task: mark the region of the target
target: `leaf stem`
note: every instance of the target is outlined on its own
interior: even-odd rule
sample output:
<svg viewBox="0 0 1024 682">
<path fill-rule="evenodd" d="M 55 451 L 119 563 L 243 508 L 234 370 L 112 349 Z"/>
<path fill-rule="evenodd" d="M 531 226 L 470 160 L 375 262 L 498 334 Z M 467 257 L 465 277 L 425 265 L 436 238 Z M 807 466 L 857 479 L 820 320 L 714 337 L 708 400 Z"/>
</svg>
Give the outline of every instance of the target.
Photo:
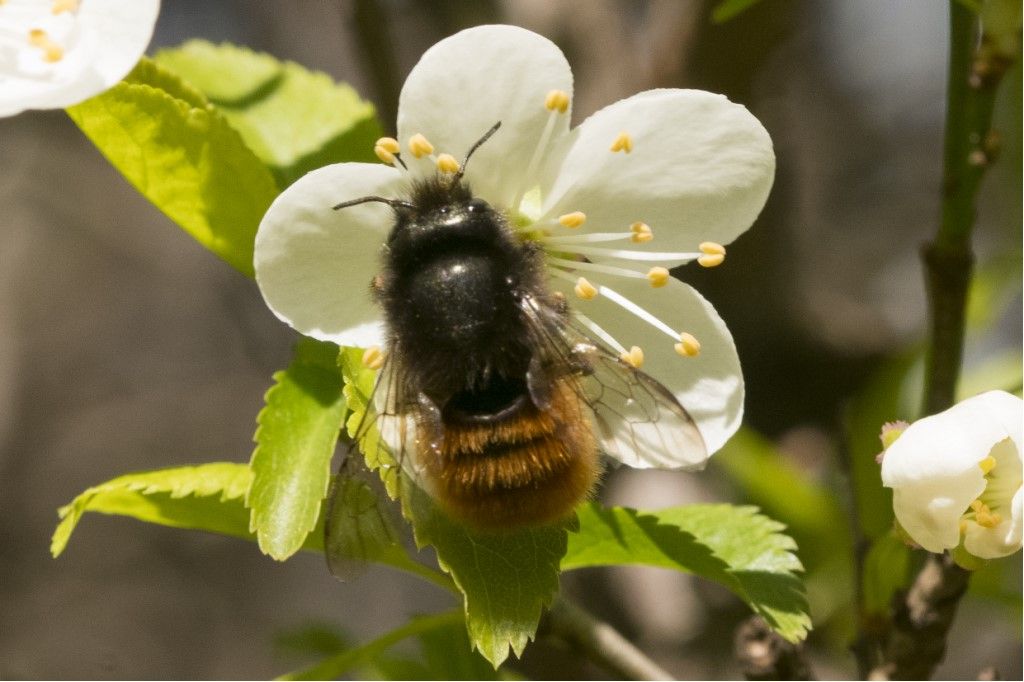
<svg viewBox="0 0 1024 682">
<path fill-rule="evenodd" d="M 950 0 L 950 45 L 941 222 L 935 239 L 923 248 L 930 307 L 930 341 L 925 366 L 924 414 L 934 414 L 953 405 L 962 362 L 966 307 L 974 259 L 970 239 L 975 220 L 977 192 L 982 178 L 995 155 L 996 139 L 990 128 L 998 83 L 1015 58 L 1016 48 L 1010 53 L 991 36 L 989 25 L 979 34 L 979 18 L 961 2 Z M 947 635 L 959 601 L 968 587 L 969 573 L 956 565 L 948 555 L 930 555 L 898 604 L 876 660 L 867 660 L 871 652 L 862 652 L 862 670 L 869 669 L 868 679 L 929 679 L 944 655 Z"/>
<path fill-rule="evenodd" d="M 581 650 L 586 656 L 612 673 L 615 678 L 634 680 L 666 680 L 673 679 L 672 675 L 659 666 L 631 643 L 610 625 L 600 620 L 565 598 L 559 596 L 552 605 L 545 623 L 549 633 L 555 635 Z"/>
</svg>

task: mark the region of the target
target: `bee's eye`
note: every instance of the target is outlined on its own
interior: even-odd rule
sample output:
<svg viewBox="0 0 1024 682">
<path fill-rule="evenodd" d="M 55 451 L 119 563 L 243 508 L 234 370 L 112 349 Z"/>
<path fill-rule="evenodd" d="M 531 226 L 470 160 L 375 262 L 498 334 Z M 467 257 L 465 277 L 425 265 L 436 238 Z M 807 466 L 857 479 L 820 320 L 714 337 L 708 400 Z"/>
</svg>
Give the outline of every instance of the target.
<svg viewBox="0 0 1024 682">
<path fill-rule="evenodd" d="M 480 213 L 489 209 L 489 204 L 481 198 L 473 198 L 468 203 L 467 210 L 472 213 Z"/>
</svg>

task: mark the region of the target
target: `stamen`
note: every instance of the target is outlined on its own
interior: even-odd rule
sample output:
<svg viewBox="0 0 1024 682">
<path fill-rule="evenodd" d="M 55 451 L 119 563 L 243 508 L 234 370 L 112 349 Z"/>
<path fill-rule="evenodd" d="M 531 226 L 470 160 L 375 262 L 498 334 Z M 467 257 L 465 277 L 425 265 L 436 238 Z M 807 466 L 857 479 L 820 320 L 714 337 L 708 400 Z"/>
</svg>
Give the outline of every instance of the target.
<svg viewBox="0 0 1024 682">
<path fill-rule="evenodd" d="M 562 235 L 554 237 L 544 237 L 544 244 L 565 245 L 630 240 L 634 234 L 627 232 L 620 232 L 618 233 L 588 233 L 576 235 Z"/>
<path fill-rule="evenodd" d="M 580 211 L 576 211 L 562 215 L 558 219 L 558 223 L 564 227 L 573 229 L 581 227 L 586 221 L 586 214 Z"/>
<path fill-rule="evenodd" d="M 651 241 L 653 238 L 653 233 L 650 227 L 645 223 L 637 221 L 633 223 L 630 227 L 632 234 L 631 240 L 635 243 L 645 243 Z"/>
<path fill-rule="evenodd" d="M 397 159 L 396 155 L 380 144 L 374 146 L 374 151 L 376 155 L 381 161 L 390 165 L 394 165 L 396 163 Z"/>
<path fill-rule="evenodd" d="M 697 258 L 700 254 L 689 252 L 644 252 L 627 249 L 611 249 L 600 247 L 579 246 L 571 248 L 573 252 L 581 255 L 596 256 L 636 261 L 689 261 Z"/>
<path fill-rule="evenodd" d="M 408 145 L 410 151 L 416 159 L 432 154 L 434 150 L 433 146 L 424 135 L 417 133 L 409 138 Z"/>
<path fill-rule="evenodd" d="M 579 277 L 576 282 L 574 289 L 575 294 L 582 300 L 591 300 L 598 296 L 599 290 L 584 277 Z"/>
<path fill-rule="evenodd" d="M 640 347 L 633 345 L 628 352 L 622 352 L 619 359 L 638 370 L 642 366 L 644 359 L 644 353 Z"/>
<path fill-rule="evenodd" d="M 671 338 L 676 339 L 680 336 L 670 327 L 651 313 L 617 292 L 605 286 L 601 286 L 599 290 L 601 295 L 614 302 L 664 333 Z"/>
<path fill-rule="evenodd" d="M 989 455 L 979 462 L 979 466 L 983 472 L 984 475 L 988 475 L 996 466 L 996 460 L 993 456 Z"/>
<path fill-rule="evenodd" d="M 663 287 L 669 282 L 670 276 L 669 270 L 661 266 L 651 267 L 646 276 L 652 287 L 657 288 Z"/>
<path fill-rule="evenodd" d="M 959 530 L 961 537 L 965 534 L 968 528 L 968 521 L 965 519 L 961 519 L 959 523 Z"/>
<path fill-rule="evenodd" d="M 79 0 L 54 0 L 53 2 L 51 11 L 53 15 L 57 15 L 63 12 L 74 12 L 78 10 Z M 0 4 L 4 4 L 1 1 Z"/>
<path fill-rule="evenodd" d="M 549 255 L 546 259 L 549 265 L 564 268 L 570 271 L 581 271 L 596 272 L 615 276 L 638 279 L 646 276 L 638 271 L 608 265 L 575 260 L 565 259 Z"/>
<path fill-rule="evenodd" d="M 713 242 L 702 242 L 698 247 L 702 254 L 697 260 L 700 265 L 707 268 L 715 267 L 721 264 L 725 258 L 725 248 L 720 244 Z"/>
<path fill-rule="evenodd" d="M 610 151 L 615 152 L 623 151 L 628 154 L 633 150 L 633 142 L 631 136 L 626 132 L 624 131 L 619 133 L 618 137 L 614 141 L 610 147 Z"/>
<path fill-rule="evenodd" d="M 680 342 L 674 346 L 676 352 L 680 355 L 686 357 L 695 357 L 699 355 L 701 348 L 701 344 L 693 335 L 683 331 L 679 336 Z"/>
<path fill-rule="evenodd" d="M 545 108 L 551 111 L 556 111 L 559 113 L 566 113 L 570 102 L 570 98 L 567 92 L 559 90 L 551 90 L 547 95 L 545 99 Z"/>
<path fill-rule="evenodd" d="M 50 39 L 45 31 L 37 28 L 29 31 L 29 43 L 34 46 L 44 50 L 44 58 L 46 62 L 53 63 L 61 60 L 64 54 L 64 48 Z"/>
<path fill-rule="evenodd" d="M 460 168 L 458 161 L 451 155 L 446 153 L 443 153 L 437 156 L 436 161 L 437 168 L 443 173 L 453 174 L 458 172 Z"/>
<path fill-rule="evenodd" d="M 361 360 L 363 365 L 368 368 L 374 370 L 378 370 L 383 366 L 384 358 L 384 354 L 379 346 L 370 346 L 364 350 Z"/>
<path fill-rule="evenodd" d="M 589 329 L 592 333 L 621 354 L 627 352 L 623 346 L 610 334 L 585 315 L 574 309 L 573 314 L 578 321 Z"/>
<path fill-rule="evenodd" d="M 398 154 L 400 151 L 400 144 L 395 138 L 387 137 L 380 137 L 375 143 L 375 147 L 380 147 L 392 154 Z"/>
</svg>

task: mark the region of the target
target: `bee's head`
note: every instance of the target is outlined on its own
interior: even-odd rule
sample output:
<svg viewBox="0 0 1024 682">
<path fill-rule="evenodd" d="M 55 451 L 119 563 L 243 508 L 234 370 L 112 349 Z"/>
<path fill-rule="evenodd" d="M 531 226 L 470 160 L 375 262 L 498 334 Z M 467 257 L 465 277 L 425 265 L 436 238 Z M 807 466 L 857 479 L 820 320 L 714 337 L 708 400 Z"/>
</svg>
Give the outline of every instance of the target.
<svg viewBox="0 0 1024 682">
<path fill-rule="evenodd" d="M 476 243 L 489 243 L 501 237 L 502 218 L 486 201 L 478 197 L 473 197 L 467 186 L 461 182 L 451 186 L 444 183 L 443 179 L 432 179 L 414 186 L 411 196 L 410 206 L 395 207 L 396 221 L 388 239 L 389 249 L 404 248 L 418 251 L 450 244 L 454 246 Z"/>
</svg>

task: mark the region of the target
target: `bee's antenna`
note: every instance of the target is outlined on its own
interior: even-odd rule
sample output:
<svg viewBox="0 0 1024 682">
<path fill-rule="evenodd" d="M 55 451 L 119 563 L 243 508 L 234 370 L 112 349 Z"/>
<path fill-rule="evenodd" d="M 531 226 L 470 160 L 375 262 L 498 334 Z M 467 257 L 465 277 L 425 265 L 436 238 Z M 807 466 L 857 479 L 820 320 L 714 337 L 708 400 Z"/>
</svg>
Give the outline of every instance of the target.
<svg viewBox="0 0 1024 682">
<path fill-rule="evenodd" d="M 334 211 L 363 203 L 374 202 L 384 203 L 396 209 L 403 208 L 410 210 L 415 210 L 415 206 L 411 202 L 395 199 L 391 199 L 378 196 L 368 196 L 340 203 L 332 207 Z"/>
<path fill-rule="evenodd" d="M 456 181 L 460 180 L 471 157 L 477 149 L 487 141 L 501 126 L 501 121 L 498 121 L 478 140 L 470 147 L 459 169 L 455 174 L 453 180 Z"/>
</svg>

